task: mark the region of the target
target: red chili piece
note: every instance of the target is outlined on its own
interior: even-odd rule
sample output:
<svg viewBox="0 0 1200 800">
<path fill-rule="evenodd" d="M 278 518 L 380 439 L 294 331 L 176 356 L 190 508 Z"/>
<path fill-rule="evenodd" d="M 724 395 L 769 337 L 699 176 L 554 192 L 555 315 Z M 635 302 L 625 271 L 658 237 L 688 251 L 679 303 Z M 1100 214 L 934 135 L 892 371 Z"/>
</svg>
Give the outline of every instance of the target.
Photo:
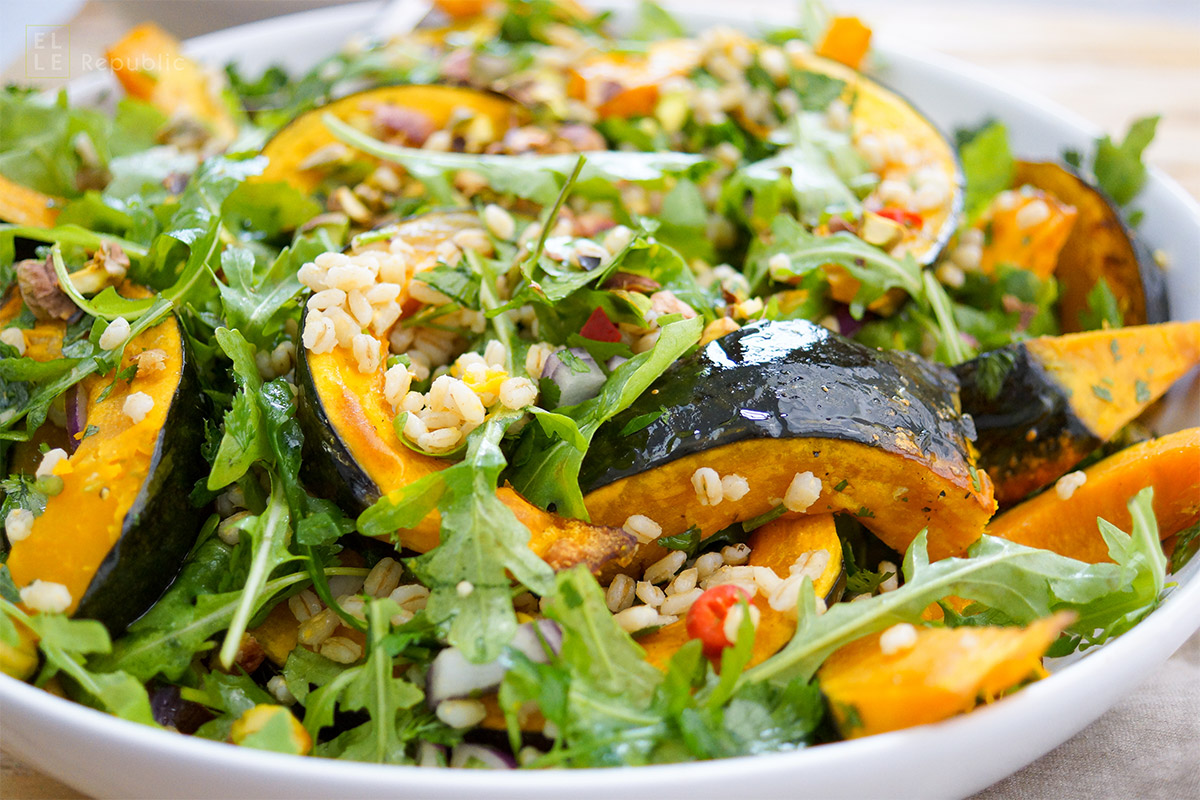
<svg viewBox="0 0 1200 800">
<path fill-rule="evenodd" d="M 920 228 L 923 223 L 923 218 L 920 214 L 898 207 L 893 206 L 887 207 L 876 212 L 878 216 L 884 217 L 904 226 L 912 228 Z"/>
<path fill-rule="evenodd" d="M 723 649 L 733 645 L 725 636 L 724 629 L 725 621 L 730 609 L 744 599 L 749 602 L 751 598 L 745 590 L 733 584 L 721 584 L 705 591 L 698 597 L 689 610 L 686 619 L 686 627 L 689 637 L 701 640 L 704 654 L 711 659 L 718 658 Z"/>
<path fill-rule="evenodd" d="M 597 307 L 592 313 L 580 331 L 581 336 L 595 341 L 610 342 L 618 342 L 622 339 L 619 329 L 609 318 L 602 308 Z"/>
</svg>

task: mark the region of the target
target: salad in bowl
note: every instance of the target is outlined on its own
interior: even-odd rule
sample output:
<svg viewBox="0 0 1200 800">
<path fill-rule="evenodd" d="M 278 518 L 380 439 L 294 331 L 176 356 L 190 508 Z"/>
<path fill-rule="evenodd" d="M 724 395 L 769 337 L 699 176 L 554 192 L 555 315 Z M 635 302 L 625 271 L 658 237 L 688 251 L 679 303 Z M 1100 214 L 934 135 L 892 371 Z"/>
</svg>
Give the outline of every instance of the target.
<svg viewBox="0 0 1200 800">
<path fill-rule="evenodd" d="M 1056 162 L 1022 160 L 998 121 L 945 135 L 904 98 L 868 76 L 870 28 L 808 5 L 795 27 L 754 35 L 722 27 L 693 34 L 652 3 L 626 28 L 574 2 L 443 2 L 415 30 L 379 41 L 356 40 L 305 74 L 206 72 L 153 24 L 134 28 L 108 52 L 125 94 L 106 112 L 14 88 L 2 95 L 6 132 L 0 164 L 0 458 L 4 459 L 0 664 L 8 675 L 130 720 L 255 749 L 390 764 L 531 769 L 659 764 L 790 750 L 942 721 L 995 701 L 1046 675 L 1042 660 L 1087 650 L 1123 634 L 1156 608 L 1200 540 L 1200 428 L 1155 435 L 1145 413 L 1200 362 L 1200 322 L 1169 322 L 1161 254 L 1140 241 L 1134 208 L 1154 119 Z"/>
</svg>

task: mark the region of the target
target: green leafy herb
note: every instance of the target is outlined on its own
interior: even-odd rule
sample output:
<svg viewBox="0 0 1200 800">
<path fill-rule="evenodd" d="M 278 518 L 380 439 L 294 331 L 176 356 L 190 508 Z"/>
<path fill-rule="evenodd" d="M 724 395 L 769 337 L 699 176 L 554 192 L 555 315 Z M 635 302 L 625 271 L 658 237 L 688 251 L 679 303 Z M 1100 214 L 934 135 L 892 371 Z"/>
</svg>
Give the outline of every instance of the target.
<svg viewBox="0 0 1200 800">
<path fill-rule="evenodd" d="M 1153 139 L 1160 117 L 1156 115 L 1139 119 L 1133 122 L 1123 141 L 1118 145 L 1107 135 L 1097 139 L 1093 170 L 1100 188 L 1122 207 L 1129 204 L 1141 190 L 1146 180 L 1146 168 L 1142 160 L 1143 152 Z"/>
<path fill-rule="evenodd" d="M 1115 329 L 1124 326 L 1123 315 L 1120 309 L 1119 304 L 1106 279 L 1101 277 L 1086 296 L 1087 308 L 1079 312 L 1079 322 L 1083 330 Z"/>
<path fill-rule="evenodd" d="M 973 218 L 984 210 L 993 197 L 1012 185 L 1015 169 L 1015 161 L 1010 149 L 1007 129 L 1000 122 L 992 122 L 976 133 L 967 142 L 960 142 L 959 153 L 966 182 L 964 205 L 968 216 Z"/>
</svg>

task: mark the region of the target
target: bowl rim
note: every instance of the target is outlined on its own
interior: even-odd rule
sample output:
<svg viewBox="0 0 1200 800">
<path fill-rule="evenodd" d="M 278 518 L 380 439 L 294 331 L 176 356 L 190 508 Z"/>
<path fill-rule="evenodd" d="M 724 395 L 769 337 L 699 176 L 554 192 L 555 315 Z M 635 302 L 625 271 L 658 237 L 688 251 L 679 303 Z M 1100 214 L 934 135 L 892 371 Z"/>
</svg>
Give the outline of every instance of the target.
<svg viewBox="0 0 1200 800">
<path fill-rule="evenodd" d="M 1200 558 L 1181 573 L 1179 583 L 1162 605 L 1120 638 L 1090 652 L 1072 664 L 1000 701 L 945 721 L 867 737 L 776 753 L 641 767 L 495 771 L 449 770 L 287 755 L 233 746 L 137 724 L 61 697 L 5 675 L 0 675 L 0 706 L 38 716 L 46 727 L 65 726 L 173 761 L 215 764 L 293 779 L 342 778 L 356 784 L 437 792 L 489 790 L 542 793 L 575 788 L 583 781 L 610 789 L 645 789 L 678 790 L 680 775 L 697 784 L 733 773 L 756 776 L 792 774 L 803 768 L 852 769 L 867 763 L 886 763 L 900 744 L 925 743 L 935 748 L 949 736 L 1005 738 L 1014 726 L 1052 702 L 1061 704 L 1064 695 L 1084 703 L 1093 685 L 1107 673 L 1131 673 L 1160 664 L 1200 627 L 1200 616 L 1189 619 L 1190 610 L 1200 605 Z M 1041 96 L 1026 92 L 981 68 L 940 53 L 911 50 L 884 34 L 879 35 L 876 50 L 888 61 L 957 75 L 1076 133 L 1094 138 L 1098 128 L 1082 117 Z M 282 29 L 316 27 L 327 19 L 366 21 L 382 3 L 365 2 L 293 13 L 205 34 L 185 42 L 185 52 L 202 56 L 233 37 L 279 36 Z M 1167 193 L 1167 202 L 1181 206 L 1189 220 L 1200 229 L 1200 203 L 1160 169 L 1150 165 L 1148 185 Z M 111 81 L 111 75 L 92 73 L 71 81 L 71 94 L 95 94 Z M 980 789 L 1009 771 L 981 770 Z M 1085 714 L 1076 731 L 1092 721 L 1108 708 L 1104 703 Z M 630 0 L 611 0 L 595 4 L 607 8 L 632 8 Z M 730 17 L 696 15 L 703 22 Z M 1050 749 L 1039 745 L 1035 757 Z"/>
</svg>

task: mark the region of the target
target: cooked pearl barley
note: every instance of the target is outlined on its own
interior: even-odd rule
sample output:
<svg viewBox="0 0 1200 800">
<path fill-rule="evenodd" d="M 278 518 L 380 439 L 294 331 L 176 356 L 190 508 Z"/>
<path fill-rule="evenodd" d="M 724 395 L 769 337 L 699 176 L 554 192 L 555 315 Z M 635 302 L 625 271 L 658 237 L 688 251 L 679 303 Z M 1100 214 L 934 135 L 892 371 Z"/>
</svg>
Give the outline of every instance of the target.
<svg viewBox="0 0 1200 800">
<path fill-rule="evenodd" d="M 382 349 L 379 341 L 372 336 L 360 333 L 354 336 L 352 342 L 352 350 L 357 362 L 357 368 L 360 373 L 369 374 L 377 372 L 382 360 Z"/>
<path fill-rule="evenodd" d="M 686 559 L 686 555 L 683 551 L 677 550 L 670 553 L 654 563 L 645 570 L 644 580 L 653 584 L 663 583 L 669 580 L 679 571 Z"/>
<path fill-rule="evenodd" d="M 515 223 L 511 215 L 506 210 L 495 204 L 488 204 L 484 210 L 484 221 L 491 233 L 501 240 L 511 240 L 515 234 Z"/>
<path fill-rule="evenodd" d="M 880 574 L 891 573 L 891 576 L 879 584 L 879 592 L 884 593 L 896 590 L 899 586 L 900 574 L 899 569 L 895 563 L 886 560 L 879 562 L 877 570 Z"/>
<path fill-rule="evenodd" d="M 288 606 L 297 621 L 303 623 L 321 611 L 323 607 L 316 595 L 311 589 L 306 589 L 288 599 Z"/>
<path fill-rule="evenodd" d="M 1055 486 L 1056 493 L 1061 500 L 1068 500 L 1073 496 L 1076 490 L 1083 486 L 1087 480 L 1087 475 L 1082 471 L 1075 471 L 1063 476 L 1056 481 Z"/>
<path fill-rule="evenodd" d="M 789 511 L 798 512 L 804 512 L 814 504 L 819 498 L 822 487 L 821 481 L 810 471 L 802 473 L 797 473 L 789 485 L 783 500 L 783 504 Z"/>
<path fill-rule="evenodd" d="M 736 566 L 745 564 L 748 560 L 751 553 L 750 547 L 744 543 L 739 543 L 724 547 L 721 551 L 721 555 L 725 564 L 731 566 Z"/>
<path fill-rule="evenodd" d="M 267 683 L 267 688 L 278 702 L 284 705 L 291 705 L 295 703 L 296 699 L 292 694 L 287 685 L 286 681 L 282 675 L 275 675 Z"/>
<path fill-rule="evenodd" d="M 35 472 L 35 477 L 40 477 L 52 475 L 56 466 L 61 462 L 67 460 L 68 456 L 65 450 L 61 448 L 55 448 L 48 451 L 43 455 Z"/>
<path fill-rule="evenodd" d="M 403 573 L 403 566 L 394 559 L 386 556 L 376 564 L 364 580 L 363 590 L 366 594 L 376 597 L 382 597 L 389 596 L 393 590 L 397 588 Z"/>
<path fill-rule="evenodd" d="M 664 615 L 679 616 L 687 613 L 688 610 L 703 593 L 703 590 L 696 587 L 685 592 L 667 596 L 659 608 L 659 613 Z"/>
<path fill-rule="evenodd" d="M 764 595 L 769 596 L 779 588 L 783 581 L 770 567 L 763 567 L 752 567 L 754 580 Z"/>
<path fill-rule="evenodd" d="M 608 609 L 614 614 L 630 607 L 634 599 L 635 581 L 627 575 L 618 574 L 607 588 L 605 597 Z"/>
<path fill-rule="evenodd" d="M 374 310 L 364 294 L 359 290 L 354 290 L 348 293 L 347 301 L 350 312 L 355 321 L 362 327 L 366 327 L 372 322 L 374 315 Z"/>
<path fill-rule="evenodd" d="M 744 607 L 740 604 L 729 607 L 722 630 L 727 641 L 734 644 L 738 641 L 742 623 L 747 609 L 752 627 L 757 630 L 761 614 L 758 608 L 753 605 Z"/>
<path fill-rule="evenodd" d="M 628 633 L 634 633 L 641 630 L 662 624 L 662 619 L 656 609 L 647 605 L 629 607 L 615 614 L 613 619 Z"/>
<path fill-rule="evenodd" d="M 807 576 L 815 582 L 823 575 L 829 563 L 831 556 L 825 548 L 801 554 L 791 566 L 789 571 L 791 575 Z"/>
<path fill-rule="evenodd" d="M 503 343 L 497 340 L 492 340 L 487 343 L 483 356 L 484 361 L 488 365 L 497 368 L 503 368 L 506 364 L 508 353 L 507 349 Z"/>
<path fill-rule="evenodd" d="M 647 581 L 640 581 L 636 583 L 635 592 L 636 597 L 648 606 L 657 607 L 665 600 L 666 596 L 665 592 L 660 588 Z"/>
<path fill-rule="evenodd" d="M 328 289 L 325 279 L 326 270 L 311 262 L 303 265 L 297 272 L 297 276 L 301 283 L 315 292 L 319 292 Z"/>
<path fill-rule="evenodd" d="M 297 641 L 301 644 L 312 646 L 317 646 L 323 643 L 330 637 L 340 624 L 340 619 L 332 609 L 326 608 L 300 624 L 297 635 Z"/>
<path fill-rule="evenodd" d="M 462 440 L 462 434 L 459 430 L 452 428 L 444 428 L 424 434 L 417 438 L 417 443 L 420 448 L 429 452 L 443 452 L 451 450 Z"/>
<path fill-rule="evenodd" d="M 880 201 L 887 205 L 894 205 L 909 209 L 913 202 L 913 191 L 906 182 L 894 180 L 883 180 L 876 191 Z"/>
<path fill-rule="evenodd" d="M 328 289 L 317 292 L 310 297 L 307 304 L 307 308 L 311 310 L 325 310 L 330 308 L 343 306 L 347 299 L 347 293 L 339 289 Z"/>
<path fill-rule="evenodd" d="M 629 517 L 622 526 L 624 530 L 634 535 L 641 545 L 658 539 L 662 534 L 662 529 L 660 525 L 645 515 L 636 514 Z"/>
<path fill-rule="evenodd" d="M 385 397 L 395 413 L 407 398 L 411 382 L 411 376 L 406 365 L 396 364 L 386 370 L 384 388 Z"/>
<path fill-rule="evenodd" d="M 328 270 L 325 280 L 330 287 L 344 291 L 367 289 L 374 284 L 378 267 L 377 263 L 361 262 L 360 263 L 334 267 Z"/>
<path fill-rule="evenodd" d="M 666 594 L 671 595 L 685 593 L 690 591 L 697 586 L 699 577 L 698 570 L 694 567 L 681 571 L 666 589 Z"/>
<path fill-rule="evenodd" d="M 618 225 L 607 232 L 602 240 L 603 248 L 611 255 L 615 255 L 625 249 L 632 241 L 634 237 L 634 232 L 629 228 L 623 225 Z"/>
<path fill-rule="evenodd" d="M 14 508 L 9 511 L 5 518 L 5 532 L 10 543 L 21 541 L 27 538 L 31 533 L 34 520 L 34 515 L 28 509 L 20 508 Z"/>
<path fill-rule="evenodd" d="M 793 575 L 787 579 L 782 581 L 775 591 L 768 596 L 768 603 L 773 610 L 786 613 L 795 611 L 798 604 L 799 594 L 805 575 Z"/>
<path fill-rule="evenodd" d="M 1050 209 L 1046 202 L 1040 198 L 1032 201 L 1021 207 L 1015 214 L 1015 221 L 1019 229 L 1023 230 L 1034 227 L 1046 221 L 1050 215 Z"/>
<path fill-rule="evenodd" d="M 126 397 L 122 407 L 123 413 L 135 424 L 142 422 L 153 408 L 155 404 L 153 398 L 149 395 L 143 392 L 134 392 Z"/>
<path fill-rule="evenodd" d="M 414 414 L 425 409 L 426 405 L 426 400 L 424 395 L 419 392 L 413 391 L 408 391 L 403 397 L 401 404 L 401 409 L 407 413 Z"/>
<path fill-rule="evenodd" d="M 453 728 L 462 729 L 473 727 L 483 720 L 487 714 L 486 708 L 482 702 L 472 699 L 452 699 L 442 701 L 436 708 L 436 716 L 445 724 Z"/>
<path fill-rule="evenodd" d="M 702 555 L 697 558 L 694 565 L 700 579 L 706 578 L 724 565 L 724 559 L 722 553 L 718 551 L 714 551 Z"/>
<path fill-rule="evenodd" d="M 474 426 L 481 424 L 486 416 L 486 411 L 477 394 L 469 387 L 461 381 L 454 380 L 449 386 L 448 397 L 449 401 L 448 405 L 462 417 L 465 422 Z"/>
<path fill-rule="evenodd" d="M 880 650 L 885 655 L 892 655 L 910 649 L 915 646 L 918 640 L 918 634 L 916 628 L 908 623 L 899 623 L 887 629 L 881 635 L 879 641 Z"/>
<path fill-rule="evenodd" d="M 750 488 L 747 479 L 740 475 L 733 474 L 722 477 L 721 482 L 724 499 L 734 501 L 739 501 L 748 493 Z"/>
<path fill-rule="evenodd" d="M 320 311 L 310 311 L 307 317 L 302 338 L 302 343 L 307 349 L 315 354 L 320 354 L 330 352 L 338 345 L 334 323 Z"/>
<path fill-rule="evenodd" d="M 701 505 L 706 506 L 715 506 L 723 500 L 723 490 L 719 474 L 713 469 L 709 467 L 701 467 L 692 474 L 691 481 Z"/>
<path fill-rule="evenodd" d="M 19 593 L 22 603 L 34 611 L 48 613 L 61 613 L 66 611 L 72 603 L 72 597 L 70 591 L 63 584 L 36 579 L 27 586 L 21 589 Z"/>
<path fill-rule="evenodd" d="M 23 332 L 19 329 L 14 327 L 7 327 L 0 334 L 0 341 L 14 348 L 17 352 L 17 356 L 23 356 L 25 352 L 25 340 Z"/>
<path fill-rule="evenodd" d="M 356 642 L 346 637 L 337 636 L 327 638 L 320 646 L 320 654 L 326 658 L 337 663 L 350 664 L 358 660 L 363 655 L 363 647 Z"/>
<path fill-rule="evenodd" d="M 119 348 L 126 342 L 131 333 L 130 323 L 126 319 L 119 317 L 109 324 L 101 336 L 99 342 L 100 347 L 104 350 L 109 351 Z"/>
<path fill-rule="evenodd" d="M 361 334 L 361 329 L 342 308 L 330 308 L 324 312 L 325 318 L 332 322 L 337 344 L 344 347 L 352 346 L 354 337 Z"/>
<path fill-rule="evenodd" d="M 541 378 L 543 373 L 546 361 L 555 349 L 553 346 L 545 343 L 537 343 L 530 347 L 526 357 L 525 364 L 526 373 L 531 377 L 535 379 Z"/>
</svg>

